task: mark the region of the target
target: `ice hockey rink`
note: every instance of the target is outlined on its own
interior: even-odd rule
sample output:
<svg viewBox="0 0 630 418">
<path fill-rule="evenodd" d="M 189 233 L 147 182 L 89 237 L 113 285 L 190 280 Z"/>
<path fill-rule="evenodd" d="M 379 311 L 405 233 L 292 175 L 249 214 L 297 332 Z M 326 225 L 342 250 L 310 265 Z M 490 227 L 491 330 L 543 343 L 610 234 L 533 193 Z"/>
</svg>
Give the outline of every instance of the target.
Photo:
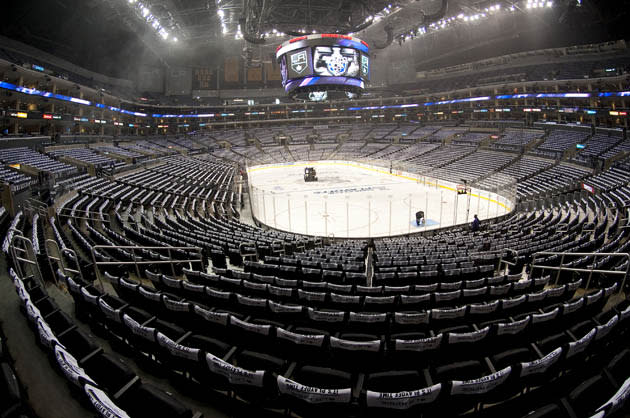
<svg viewBox="0 0 630 418">
<path fill-rule="evenodd" d="M 483 190 L 471 189 L 468 194 L 457 194 L 455 184 L 411 173 L 398 171 L 370 164 L 346 161 L 309 161 L 255 166 L 249 167 L 248 173 L 252 214 L 259 222 L 276 229 L 303 234 L 319 236 L 359 238 L 389 236 L 406 234 L 471 222 L 475 213 L 482 221 L 508 213 L 514 205 L 508 198 Z M 304 171 L 305 167 L 314 167 L 317 172 L 318 182 L 304 182 Z M 425 225 L 416 226 L 415 215 L 417 211 L 425 211 Z"/>
</svg>

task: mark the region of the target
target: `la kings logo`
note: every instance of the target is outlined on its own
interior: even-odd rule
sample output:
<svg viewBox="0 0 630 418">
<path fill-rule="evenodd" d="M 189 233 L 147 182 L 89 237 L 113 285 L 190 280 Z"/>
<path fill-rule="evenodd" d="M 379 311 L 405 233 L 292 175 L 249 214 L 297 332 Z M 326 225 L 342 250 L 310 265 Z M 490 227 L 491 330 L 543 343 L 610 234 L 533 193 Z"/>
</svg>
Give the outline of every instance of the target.
<svg viewBox="0 0 630 418">
<path fill-rule="evenodd" d="M 306 70 L 307 66 L 307 58 L 306 51 L 302 51 L 294 54 L 290 57 L 291 64 L 291 69 L 297 73 L 300 74 Z"/>
</svg>

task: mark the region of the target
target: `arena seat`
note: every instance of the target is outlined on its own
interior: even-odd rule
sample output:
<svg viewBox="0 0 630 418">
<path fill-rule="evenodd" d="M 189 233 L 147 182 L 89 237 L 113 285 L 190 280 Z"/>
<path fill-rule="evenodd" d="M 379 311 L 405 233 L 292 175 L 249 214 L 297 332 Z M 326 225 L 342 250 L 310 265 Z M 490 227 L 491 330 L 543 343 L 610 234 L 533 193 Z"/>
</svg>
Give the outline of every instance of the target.
<svg viewBox="0 0 630 418">
<path fill-rule="evenodd" d="M 283 376 L 278 376 L 278 385 L 281 396 L 289 403 L 291 409 L 302 415 L 309 416 L 315 416 L 323 413 L 333 416 L 346 416 L 357 408 L 352 405 L 353 377 L 348 373 L 333 369 L 308 365 L 304 365 L 294 371 L 290 379 Z"/>
<path fill-rule="evenodd" d="M 618 390 L 625 378 L 628 301 L 607 310 L 619 289 L 615 279 L 593 275 L 589 291 L 581 295 L 587 276 L 523 270 L 537 251 L 626 251 L 627 237 L 618 215 L 605 206 L 629 200 L 622 166 L 596 180 L 605 188 L 597 197 L 558 192 L 572 181 L 588 178 L 590 171 L 562 162 L 556 164 L 544 159 L 547 152 L 566 152 L 575 136 L 559 131 L 533 149 L 534 156 L 503 155 L 492 163 L 482 161 L 500 154 L 476 147 L 487 135 L 435 127 L 426 131 L 431 138 L 402 150 L 390 143 L 364 147 L 338 146 L 386 159 L 391 155 L 409 155 L 411 163 L 460 173 L 470 180 L 524 169 L 518 182 L 522 198 L 553 194 L 540 209 L 520 209 L 492 222 L 480 234 L 458 227 L 402 237 L 351 241 L 335 239 L 305 242 L 298 235 L 264 229 L 241 222 L 236 214 L 240 202 L 231 188 L 235 171 L 228 162 L 214 157 L 169 156 L 165 164 L 116 177 L 90 180 L 78 186 L 78 195 L 60 203 L 65 209 L 52 232 L 57 242 L 80 249 L 78 257 L 85 260 L 95 245 L 199 246 L 203 261 L 188 265 L 175 260 L 193 257 L 185 252 L 172 253 L 173 267 L 155 263 L 170 256 L 162 249 L 132 253 L 120 248 L 98 249 L 95 260 L 147 262 L 138 273 L 133 266 L 106 267 L 101 283 L 56 275 L 68 287 L 78 317 L 97 336 L 108 340 L 114 349 L 136 361 L 149 377 L 131 384 L 116 401 L 131 413 L 139 411 L 132 398 L 154 403 L 157 416 L 189 416 L 190 410 L 150 387 L 151 376 L 163 377 L 191 388 L 220 392 L 229 400 L 260 408 L 281 410 L 283 414 L 352 416 L 363 414 L 453 415 L 468 412 L 480 417 L 519 415 L 534 409 L 534 416 L 589 416 Z M 31 327 L 45 332 L 42 318 L 55 337 L 44 337 L 44 344 L 62 343 L 92 379 L 111 396 L 136 378 L 123 361 L 107 353 L 48 296 L 45 287 L 30 284 L 28 305 Z M 386 140 L 407 127 L 374 125 L 362 131 Z M 25 215 L 25 227 L 41 248 L 41 221 Z M 543 137 L 535 134 L 498 144 L 520 148 Z M 323 154 L 325 148 L 288 145 L 300 155 Z M 592 256 L 564 262 L 568 266 L 588 268 L 595 260 Z M 149 143 L 123 149 L 133 154 L 152 147 Z M 620 268 L 619 260 L 597 259 L 608 268 Z M 238 249 L 242 243 L 257 255 L 243 258 Z M 547 265 L 561 265 L 559 256 L 537 260 Z M 448 145 L 428 144 L 456 135 Z M 508 275 L 499 260 L 514 262 Z M 167 175 L 182 181 L 168 184 Z M 304 131 L 295 128 L 298 143 Z M 245 141 L 243 131 L 234 138 Z"/>
<path fill-rule="evenodd" d="M 121 406 L 133 416 L 139 416 L 147 414 L 153 417 L 168 418 L 166 417 L 189 418 L 193 418 L 193 413 L 172 395 L 160 390 L 153 385 L 142 383 L 124 392 L 118 400 Z"/>
</svg>

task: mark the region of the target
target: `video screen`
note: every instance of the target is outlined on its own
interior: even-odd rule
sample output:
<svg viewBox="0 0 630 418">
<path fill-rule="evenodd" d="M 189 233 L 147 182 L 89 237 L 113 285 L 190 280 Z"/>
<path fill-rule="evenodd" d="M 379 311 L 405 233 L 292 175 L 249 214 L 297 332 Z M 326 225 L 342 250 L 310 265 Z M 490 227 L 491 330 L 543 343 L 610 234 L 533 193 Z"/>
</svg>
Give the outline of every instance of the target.
<svg viewBox="0 0 630 418">
<path fill-rule="evenodd" d="M 329 34 L 299 36 L 284 43 L 277 48 L 276 55 L 280 68 L 283 85 L 288 92 L 298 88 L 322 85 L 338 85 L 354 87 L 364 89 L 364 83 L 369 80 L 370 64 L 368 45 L 362 41 L 345 35 Z"/>
<path fill-rule="evenodd" d="M 365 80 L 369 80 L 370 67 L 369 58 L 368 56 L 362 53 L 361 56 L 361 78 Z"/>
<path fill-rule="evenodd" d="M 360 62 L 359 64 L 360 55 L 359 51 L 351 48 L 346 48 L 338 46 L 315 46 L 313 54 L 314 69 L 313 74 L 319 76 L 335 76 L 360 77 Z"/>
<path fill-rule="evenodd" d="M 281 57 L 280 62 L 280 69 L 282 81 L 283 86 L 284 85 L 286 84 L 288 80 L 288 76 L 286 60 L 286 55 Z"/>
<path fill-rule="evenodd" d="M 312 75 L 312 69 L 310 54 L 310 48 L 305 48 L 300 50 L 290 52 L 286 54 L 287 60 L 286 64 L 287 66 L 288 78 L 291 79 L 299 78 Z"/>
</svg>

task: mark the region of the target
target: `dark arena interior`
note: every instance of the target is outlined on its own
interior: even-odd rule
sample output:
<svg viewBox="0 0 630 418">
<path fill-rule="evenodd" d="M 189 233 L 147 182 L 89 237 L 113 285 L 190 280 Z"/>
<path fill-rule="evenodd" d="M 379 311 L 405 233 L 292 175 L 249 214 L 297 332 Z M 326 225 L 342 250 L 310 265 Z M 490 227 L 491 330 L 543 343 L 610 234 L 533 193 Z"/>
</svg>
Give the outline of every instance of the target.
<svg viewBox="0 0 630 418">
<path fill-rule="evenodd" d="M 0 418 L 394 417 L 549 418 L 630 417 L 630 147 L 630 0 L 5 0 L 0 15 L 0 238 L 2 245 L 0 287 Z"/>
</svg>

